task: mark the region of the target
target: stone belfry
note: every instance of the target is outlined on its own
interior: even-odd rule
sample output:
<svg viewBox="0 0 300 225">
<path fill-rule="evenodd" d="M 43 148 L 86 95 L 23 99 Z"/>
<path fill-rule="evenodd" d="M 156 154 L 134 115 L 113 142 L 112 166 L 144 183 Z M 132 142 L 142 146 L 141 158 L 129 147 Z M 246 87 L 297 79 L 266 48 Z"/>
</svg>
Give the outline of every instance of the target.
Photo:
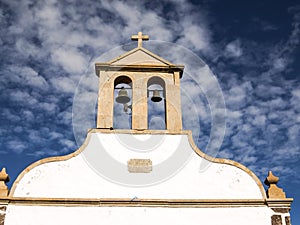
<svg viewBox="0 0 300 225">
<path fill-rule="evenodd" d="M 266 192 L 262 183 L 252 171 L 241 164 L 230 160 L 210 157 L 197 148 L 192 139 L 191 131 L 183 130 L 180 95 L 180 80 L 183 76 L 184 69 L 183 65 L 175 65 L 142 47 L 142 42 L 150 38 L 139 31 L 138 35 L 133 35 L 132 40 L 138 40 L 138 47 L 108 62 L 95 64 L 96 74 L 99 78 L 99 92 L 96 128 L 89 130 L 85 142 L 79 149 L 68 155 L 42 159 L 27 167 L 14 182 L 9 191 L 6 184 L 9 179 L 5 169 L 0 172 L 0 225 L 51 225 L 49 224 L 80 225 L 84 224 L 95 225 L 103 224 L 126 225 L 163 225 L 167 224 L 178 225 L 186 224 L 193 225 L 203 224 L 218 225 L 290 225 L 290 207 L 293 199 L 287 198 L 284 191 L 277 186 L 278 178 L 270 172 L 264 183 L 269 187 Z M 149 129 L 149 101 L 163 103 L 165 129 Z M 116 111 L 114 104 L 120 104 L 123 112 L 131 115 L 130 125 L 128 129 L 118 129 L 114 122 Z M 204 170 L 198 170 L 202 163 L 209 166 Z"/>
<path fill-rule="evenodd" d="M 182 130 L 182 121 L 180 97 L 180 78 L 182 77 L 184 66 L 180 65 L 175 65 L 163 59 L 142 47 L 142 41 L 150 38 L 139 31 L 138 35 L 133 35 L 132 40 L 138 40 L 138 47 L 127 53 L 107 63 L 96 63 L 96 73 L 99 78 L 99 91 L 97 123 L 97 128 L 113 128 L 113 115 L 114 93 L 114 88 L 121 83 L 128 84 L 132 90 L 132 103 L 131 107 L 132 113 L 132 122 L 131 126 L 132 130 L 148 130 L 148 99 L 150 90 L 147 88 L 152 85 L 158 85 L 162 88 L 161 93 L 155 92 L 164 98 L 165 104 L 165 114 L 166 130 L 170 132 L 178 132 Z"/>
</svg>

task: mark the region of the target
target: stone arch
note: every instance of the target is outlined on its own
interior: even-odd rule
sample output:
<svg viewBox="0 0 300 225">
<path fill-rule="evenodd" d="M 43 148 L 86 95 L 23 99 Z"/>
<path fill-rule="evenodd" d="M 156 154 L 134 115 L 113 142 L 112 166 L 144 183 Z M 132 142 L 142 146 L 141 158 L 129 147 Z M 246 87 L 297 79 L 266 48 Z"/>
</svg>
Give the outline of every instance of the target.
<svg viewBox="0 0 300 225">
<path fill-rule="evenodd" d="M 165 100 L 166 92 L 166 85 L 164 79 L 160 77 L 156 76 L 153 76 L 148 79 L 147 84 L 148 102 L 147 100 L 148 112 L 148 129 L 153 130 L 163 130 L 167 129 L 167 125 L 166 123 L 167 119 L 166 106 L 166 98 Z M 155 89 L 161 98 L 162 98 L 160 102 L 153 102 L 152 99 L 154 92 Z"/>
<path fill-rule="evenodd" d="M 129 76 L 125 75 L 118 75 L 114 80 L 114 94 L 113 115 L 113 128 L 116 129 L 131 129 L 132 125 L 132 115 L 131 111 L 132 99 L 132 89 L 133 85 L 132 84 L 132 80 Z M 129 102 L 123 103 L 125 104 L 117 102 L 117 98 L 119 95 L 121 90 L 126 92 L 129 99 Z"/>
<path fill-rule="evenodd" d="M 117 76 L 114 80 L 114 88 L 118 85 L 124 83 L 122 84 L 126 84 L 130 86 L 131 88 L 132 86 L 132 80 L 129 76 L 125 75 L 121 75 Z"/>
</svg>

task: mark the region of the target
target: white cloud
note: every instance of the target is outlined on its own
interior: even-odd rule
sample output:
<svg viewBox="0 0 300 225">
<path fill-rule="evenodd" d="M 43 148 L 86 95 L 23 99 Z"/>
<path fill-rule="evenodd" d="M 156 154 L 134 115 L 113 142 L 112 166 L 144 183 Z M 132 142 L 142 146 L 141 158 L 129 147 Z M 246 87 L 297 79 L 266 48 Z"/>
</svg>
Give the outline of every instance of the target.
<svg viewBox="0 0 300 225">
<path fill-rule="evenodd" d="M 29 130 L 28 133 L 28 137 L 30 141 L 36 144 L 45 142 L 46 144 L 46 141 L 44 137 L 42 137 L 42 132 L 41 134 L 40 130 Z"/>
<path fill-rule="evenodd" d="M 9 121 L 14 123 L 17 122 L 21 121 L 21 119 L 20 115 L 17 115 L 13 110 L 4 108 L 3 110 L 2 108 L 2 114 L 1 112 L 2 117 Z"/>
<path fill-rule="evenodd" d="M 51 57 L 54 63 L 62 66 L 65 71 L 71 73 L 83 73 L 87 66 L 87 60 L 82 53 L 75 49 L 69 48 L 70 49 L 64 48 L 59 48 L 53 50 Z"/>
<path fill-rule="evenodd" d="M 72 120 L 72 112 L 68 111 L 64 111 L 60 112 L 57 116 L 57 123 L 67 125 L 71 124 Z"/>
<path fill-rule="evenodd" d="M 57 108 L 57 105 L 52 103 L 43 102 L 39 104 L 39 107 L 43 109 L 43 110 L 47 112 L 54 113 Z"/>
<path fill-rule="evenodd" d="M 242 56 L 243 52 L 241 45 L 241 43 L 239 39 L 238 39 L 236 40 L 235 40 L 227 44 L 225 48 L 225 53 L 224 53 L 226 57 L 238 57 Z"/>
<path fill-rule="evenodd" d="M 34 117 L 34 115 L 31 111 L 27 110 L 24 110 L 22 113 L 22 118 L 26 120 L 27 121 L 33 121 Z"/>
<path fill-rule="evenodd" d="M 17 154 L 21 154 L 26 148 L 26 146 L 22 141 L 18 140 L 12 140 L 7 142 L 7 147 L 13 151 L 13 152 Z"/>
<path fill-rule="evenodd" d="M 73 141 L 66 139 L 60 139 L 59 142 L 68 149 L 75 150 L 76 145 L 75 145 L 74 141 Z"/>
<path fill-rule="evenodd" d="M 268 101 L 268 103 L 271 109 L 274 110 L 282 110 L 287 108 L 288 104 L 288 102 L 283 100 L 282 98 L 278 97 L 278 98 Z"/>
<path fill-rule="evenodd" d="M 49 133 L 49 138 L 52 140 L 60 139 L 63 138 L 63 134 L 53 131 Z"/>
<path fill-rule="evenodd" d="M 56 1 L 46 1 L 45 4 L 44 4 L 36 10 L 36 16 L 39 20 L 40 25 L 41 24 L 48 29 L 57 29 L 61 24 L 61 14 L 58 7 L 55 6 Z"/>
<path fill-rule="evenodd" d="M 292 90 L 291 95 L 292 93 L 291 104 L 295 110 L 299 113 L 300 111 L 300 103 L 299 105 L 300 99 L 300 90 L 298 89 L 294 89 L 296 90 Z"/>
<path fill-rule="evenodd" d="M 290 141 L 296 141 L 297 143 L 297 140 L 300 136 L 300 128 L 299 124 L 296 124 L 288 128 L 288 138 L 289 136 Z"/>
<path fill-rule="evenodd" d="M 19 133 L 23 132 L 24 130 L 24 128 L 20 126 L 18 126 L 14 128 L 14 132 Z M 1 131 L 0 133 L 1 135 Z"/>
<path fill-rule="evenodd" d="M 256 115 L 252 120 L 252 124 L 256 126 L 264 126 L 266 122 L 266 116 L 264 115 Z"/>
<path fill-rule="evenodd" d="M 30 95 L 26 92 L 22 92 L 21 90 L 15 90 L 17 91 L 13 91 L 10 95 L 11 100 L 18 102 L 23 102 L 25 101 L 26 103 L 30 103 L 29 99 L 30 101 L 31 99 L 31 104 L 36 104 L 37 102 L 37 100 L 33 98 L 34 97 Z"/>
<path fill-rule="evenodd" d="M 36 150 L 36 151 L 28 153 L 26 154 L 29 156 L 33 156 L 37 158 L 40 158 L 46 155 L 46 152 L 41 150 Z"/>
<path fill-rule="evenodd" d="M 282 71 L 286 68 L 287 64 L 287 60 L 284 58 L 276 58 L 275 60 L 274 58 L 273 65 L 274 70 L 278 71 Z"/>
<path fill-rule="evenodd" d="M 16 41 L 16 48 L 20 54 L 21 54 L 25 57 L 29 57 L 31 56 L 36 57 L 41 54 L 42 51 L 35 45 L 31 43 L 27 40 L 25 38 L 21 38 Z"/>
<path fill-rule="evenodd" d="M 74 92 L 76 88 L 77 84 L 75 80 L 69 77 L 65 77 L 61 76 L 63 77 L 54 77 L 50 79 L 51 84 L 54 89 L 60 92 L 69 93 L 74 93 Z"/>
<path fill-rule="evenodd" d="M 187 20 L 182 22 L 183 29 L 182 34 L 182 38 L 178 39 L 178 43 L 188 47 L 189 48 L 197 50 L 203 50 L 209 49 L 210 46 L 209 39 L 208 31 L 198 25 L 194 24 L 188 19 Z"/>
<path fill-rule="evenodd" d="M 19 84 L 24 85 L 24 84 L 32 88 L 44 89 L 44 90 L 48 88 L 48 84 L 46 80 L 36 71 L 30 67 L 26 66 L 22 67 L 16 66 L 10 66 L 9 69 L 13 75 L 9 79 L 14 82 Z"/>
<path fill-rule="evenodd" d="M 243 87 L 237 86 L 233 86 L 229 91 L 226 96 L 226 104 L 232 107 L 239 108 L 242 106 L 244 106 L 245 102 L 246 95 L 245 90 Z"/>
</svg>

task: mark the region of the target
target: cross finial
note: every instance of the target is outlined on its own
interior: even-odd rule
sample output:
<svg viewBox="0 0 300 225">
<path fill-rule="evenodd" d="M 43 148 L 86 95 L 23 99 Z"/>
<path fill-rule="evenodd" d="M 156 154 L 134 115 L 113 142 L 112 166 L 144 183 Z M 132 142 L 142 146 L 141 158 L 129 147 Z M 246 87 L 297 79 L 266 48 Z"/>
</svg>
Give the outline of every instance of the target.
<svg viewBox="0 0 300 225">
<path fill-rule="evenodd" d="M 149 40 L 149 36 L 147 35 L 143 35 L 142 32 L 138 32 L 138 35 L 133 35 L 131 36 L 131 40 L 138 41 L 138 47 L 142 47 L 142 41 L 145 40 Z"/>
</svg>

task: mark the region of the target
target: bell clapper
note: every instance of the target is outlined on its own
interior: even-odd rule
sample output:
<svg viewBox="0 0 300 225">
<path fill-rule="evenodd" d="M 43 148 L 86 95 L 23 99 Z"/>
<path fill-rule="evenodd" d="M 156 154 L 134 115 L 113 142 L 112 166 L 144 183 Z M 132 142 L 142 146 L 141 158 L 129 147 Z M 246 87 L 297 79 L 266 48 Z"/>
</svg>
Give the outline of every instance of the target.
<svg viewBox="0 0 300 225">
<path fill-rule="evenodd" d="M 132 110 L 132 105 L 129 105 L 126 103 L 122 105 L 124 105 L 124 112 L 129 114 L 128 111 L 128 109 Z"/>
</svg>

